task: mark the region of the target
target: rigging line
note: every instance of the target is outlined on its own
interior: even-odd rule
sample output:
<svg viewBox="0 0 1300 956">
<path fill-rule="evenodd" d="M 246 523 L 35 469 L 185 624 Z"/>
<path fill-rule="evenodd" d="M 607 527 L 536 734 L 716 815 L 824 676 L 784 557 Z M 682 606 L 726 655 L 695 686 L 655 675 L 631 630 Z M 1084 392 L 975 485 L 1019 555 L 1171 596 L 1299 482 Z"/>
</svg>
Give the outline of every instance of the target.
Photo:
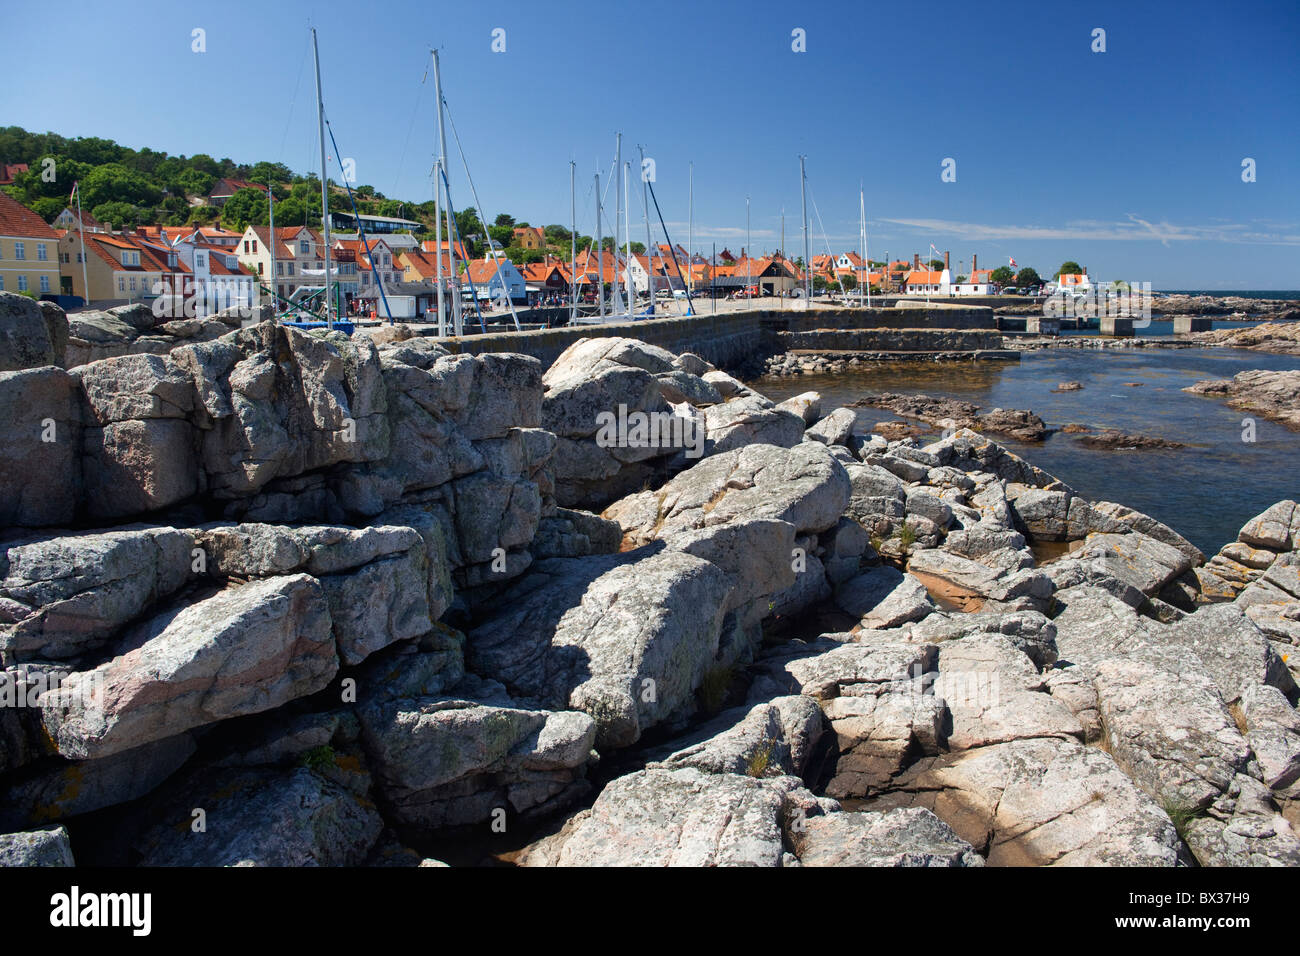
<svg viewBox="0 0 1300 956">
<path fill-rule="evenodd" d="M 397 166 L 397 176 L 395 181 L 400 183 L 404 167 L 404 162 L 421 102 L 423 90 L 426 84 L 428 70 L 426 65 L 425 73 L 420 85 L 405 139 Z"/>
<path fill-rule="evenodd" d="M 449 106 L 444 95 L 443 102 L 446 107 L 446 113 L 465 171 L 481 224 L 486 232 L 486 217 L 477 193 L 463 148 Z M 515 327 L 516 331 L 522 331 L 513 300 L 506 290 L 505 277 L 500 274 L 500 256 L 489 234 L 489 250 L 492 260 L 496 264 L 503 294 L 507 301 Z"/>
<path fill-rule="evenodd" d="M 647 181 L 650 197 L 653 201 L 668 247 L 668 252 L 671 257 L 680 282 L 682 282 L 684 291 L 686 291 L 686 315 L 691 317 L 694 313 L 690 297 L 689 289 L 681 272 L 680 267 L 672 241 L 665 224 L 654 190 L 652 182 Z M 747 254 L 752 258 L 752 251 Z M 671 290 L 671 281 L 669 285 Z"/>
<path fill-rule="evenodd" d="M 307 49 L 305 45 L 300 60 L 297 76 L 291 100 L 288 118 L 283 131 L 277 162 L 283 162 L 285 145 L 291 124 L 301 79 L 303 67 L 305 63 Z"/>
<path fill-rule="evenodd" d="M 463 244 L 463 238 L 460 233 L 459 224 L 456 220 L 454 204 L 451 198 L 450 187 L 445 167 L 441 171 L 441 179 L 447 200 L 448 220 L 449 242 Z M 471 295 L 482 333 L 486 333 L 486 326 L 479 306 L 477 290 L 472 278 L 472 274 L 467 264 L 464 275 L 470 286 Z M 454 228 L 455 233 L 454 237 L 450 234 Z"/>
<path fill-rule="evenodd" d="M 355 200 L 353 192 L 345 176 L 342 176 L 343 182 L 348 194 L 359 233 L 362 239 L 367 258 L 370 262 L 389 323 L 393 324 L 393 317 L 386 296 L 380 271 L 372 256 L 371 249 Z M 337 163 L 339 150 L 328 118 L 326 118 L 326 127 L 329 132 L 331 142 L 334 147 Z M 328 288 L 330 277 L 327 273 L 325 277 L 325 282 Z"/>
<path fill-rule="evenodd" d="M 831 257 L 833 264 L 834 255 L 829 244 L 829 240 L 810 186 L 808 190 L 809 199 L 813 206 L 814 212 L 822 232 L 828 255 Z M 843 277 L 839 275 L 838 269 L 834 271 L 840 288 L 841 295 L 848 295 L 843 285 Z"/>
</svg>

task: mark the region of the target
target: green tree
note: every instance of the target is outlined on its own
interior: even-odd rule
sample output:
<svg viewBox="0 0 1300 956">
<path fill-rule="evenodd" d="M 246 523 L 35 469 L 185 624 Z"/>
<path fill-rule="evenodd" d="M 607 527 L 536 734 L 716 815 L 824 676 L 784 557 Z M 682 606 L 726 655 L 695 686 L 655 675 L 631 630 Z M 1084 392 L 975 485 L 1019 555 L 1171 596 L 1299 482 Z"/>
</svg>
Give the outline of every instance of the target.
<svg viewBox="0 0 1300 956">
<path fill-rule="evenodd" d="M 1011 287 L 1015 279 L 1015 273 L 1007 266 L 1001 266 L 991 272 L 991 281 L 1002 287 Z"/>
<path fill-rule="evenodd" d="M 36 199 L 29 204 L 30 208 L 49 223 L 63 211 L 67 204 L 64 198 L 50 197 L 41 197 Z"/>
<path fill-rule="evenodd" d="M 1023 267 L 1015 274 L 1015 286 L 1022 288 L 1027 288 L 1043 285 L 1043 280 L 1033 267 Z"/>
<path fill-rule="evenodd" d="M 494 226 L 513 228 L 515 225 L 515 218 L 505 213 L 500 213 L 494 221 Z"/>
<path fill-rule="evenodd" d="M 136 206 L 125 202 L 116 201 L 98 204 L 91 211 L 91 215 L 102 223 L 111 224 L 114 228 L 133 227 L 140 224 L 142 220 L 141 211 Z"/>
<path fill-rule="evenodd" d="M 1057 278 L 1063 274 L 1081 274 L 1083 271 L 1082 267 L 1076 262 L 1071 260 L 1063 263 L 1054 274 L 1053 278 Z"/>
<path fill-rule="evenodd" d="M 942 259 L 933 259 L 929 261 L 929 269 L 935 271 L 940 271 L 945 267 Z"/>
<path fill-rule="evenodd" d="M 851 291 L 856 289 L 858 285 L 856 277 L 851 274 L 849 274 L 842 277 L 843 288 L 847 291 Z"/>
<path fill-rule="evenodd" d="M 219 210 L 212 206 L 203 205 L 190 208 L 187 224 L 199 226 L 204 225 L 209 225 L 216 221 L 219 214 Z"/>
<path fill-rule="evenodd" d="M 81 181 L 82 201 L 84 205 L 96 206 L 111 203 L 124 203 L 141 206 L 153 206 L 162 199 L 162 190 L 141 173 L 117 163 L 111 163 L 96 167 Z"/>
<path fill-rule="evenodd" d="M 242 232 L 249 224 L 264 225 L 269 221 L 266 195 L 262 190 L 254 188 L 245 188 L 237 191 L 221 208 L 221 217 L 226 228 Z"/>
</svg>

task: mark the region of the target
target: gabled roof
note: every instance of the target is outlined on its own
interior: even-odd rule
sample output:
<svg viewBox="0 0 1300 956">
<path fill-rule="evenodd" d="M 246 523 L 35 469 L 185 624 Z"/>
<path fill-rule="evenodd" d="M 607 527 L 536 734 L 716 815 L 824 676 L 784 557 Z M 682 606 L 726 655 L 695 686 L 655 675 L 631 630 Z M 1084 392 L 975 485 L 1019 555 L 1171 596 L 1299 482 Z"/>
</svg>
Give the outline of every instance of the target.
<svg viewBox="0 0 1300 956">
<path fill-rule="evenodd" d="M 405 269 L 409 269 L 416 275 L 423 279 L 437 279 L 437 257 L 432 251 L 426 252 L 415 250 L 402 250 L 397 254 L 396 259 Z M 450 256 L 445 253 L 441 257 L 444 277 L 451 277 L 451 272 Z"/>
<path fill-rule="evenodd" d="M 230 178 L 222 178 L 217 180 L 209 194 L 209 197 L 232 195 L 242 189 L 249 188 L 265 191 L 266 187 L 262 184 Z"/>
<path fill-rule="evenodd" d="M 937 285 L 941 283 L 942 279 L 942 270 L 937 271 L 923 270 L 913 270 L 908 273 L 905 280 L 906 284 L 918 284 Z"/>
<path fill-rule="evenodd" d="M 504 267 L 510 263 L 508 259 L 503 258 L 499 260 L 485 259 L 470 260 L 467 266 L 465 276 L 476 285 L 485 285 L 497 274 L 498 266 Z"/>
<path fill-rule="evenodd" d="M 59 235 L 35 212 L 5 194 L 0 193 L 0 235 L 39 239 L 57 240 Z"/>
<path fill-rule="evenodd" d="M 468 259 L 463 242 L 457 241 L 455 244 L 455 254 L 459 262 Z M 434 240 L 422 240 L 420 247 L 421 251 L 427 253 L 434 253 L 436 244 Z M 447 251 L 451 245 L 447 239 L 443 239 L 440 246 L 436 246 L 443 251 Z"/>
</svg>

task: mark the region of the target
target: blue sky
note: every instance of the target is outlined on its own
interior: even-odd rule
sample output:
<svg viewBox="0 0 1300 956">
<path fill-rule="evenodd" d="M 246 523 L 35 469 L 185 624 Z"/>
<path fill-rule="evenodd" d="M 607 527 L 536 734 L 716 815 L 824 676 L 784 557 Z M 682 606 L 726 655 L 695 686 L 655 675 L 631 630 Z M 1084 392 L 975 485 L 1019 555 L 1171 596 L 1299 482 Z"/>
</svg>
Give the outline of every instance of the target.
<svg viewBox="0 0 1300 956">
<path fill-rule="evenodd" d="M 1158 288 L 1300 289 L 1300 3 L 930 3 L 919 6 L 848 3 L 516 3 L 340 2 L 84 3 L 61 4 L 57 38 L 42 17 L 7 17 L 0 56 L 35 68 L 9 71 L 0 103 L 0 123 L 250 162 L 267 159 L 304 171 L 318 165 L 308 25 L 319 30 L 326 107 L 343 155 L 355 160 L 358 179 L 395 198 L 427 200 L 436 133 L 429 48 L 440 48 L 445 94 L 488 217 L 503 210 L 534 224 L 569 221 L 569 160 L 577 161 L 579 229 L 593 232 L 592 175 L 609 172 L 616 129 L 624 133 L 625 159 L 642 143 L 656 166 L 656 191 L 674 240 L 686 244 L 688 163 L 695 163 L 695 248 L 745 245 L 745 196 L 749 195 L 754 249 L 779 247 L 782 207 L 789 254 L 801 254 L 798 154 L 806 154 L 815 219 L 813 253 L 835 250 L 858 248 L 858 187 L 865 184 L 871 256 L 950 249 L 955 267 L 977 253 L 982 268 L 1015 260 L 1049 273 L 1070 257 L 1101 278 L 1150 281 Z M 454 200 L 462 207 L 472 200 L 448 129 Z M 1254 158 L 1258 181 L 1243 184 L 1241 162 Z M 207 53 L 191 51 L 193 29 L 205 29 Z M 943 159 L 956 162 L 956 182 L 940 182 Z M 505 53 L 491 51 L 493 29 L 505 29 Z M 1106 53 L 1090 50 L 1097 27 L 1106 30 Z M 806 31 L 806 53 L 791 50 L 794 29 Z M 644 240 L 638 197 L 632 238 Z"/>
</svg>

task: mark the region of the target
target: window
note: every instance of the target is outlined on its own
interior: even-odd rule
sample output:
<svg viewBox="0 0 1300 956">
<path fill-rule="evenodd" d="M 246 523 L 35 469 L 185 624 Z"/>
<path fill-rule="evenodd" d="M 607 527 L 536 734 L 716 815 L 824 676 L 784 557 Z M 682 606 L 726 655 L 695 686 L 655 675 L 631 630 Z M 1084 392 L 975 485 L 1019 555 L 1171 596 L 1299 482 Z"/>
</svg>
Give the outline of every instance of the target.
<svg viewBox="0 0 1300 956">
<path fill-rule="evenodd" d="M 118 279 L 118 286 L 119 292 L 125 292 L 125 282 L 124 278 L 120 277 Z"/>
<path fill-rule="evenodd" d="M 21 241 L 14 241 L 15 259 L 20 260 L 25 260 L 25 244 Z"/>
<path fill-rule="evenodd" d="M 305 255 L 309 253 L 309 243 L 306 241 L 301 241 L 299 244 L 299 253 Z"/>
<path fill-rule="evenodd" d="M 136 279 L 133 275 L 129 280 L 129 287 L 132 292 L 136 291 L 137 287 L 136 283 Z"/>
<path fill-rule="evenodd" d="M 206 268 L 207 264 L 205 255 L 200 253 L 196 255 L 196 266 L 199 268 Z M 174 256 L 169 257 L 169 264 L 174 265 Z"/>
<path fill-rule="evenodd" d="M 284 263 L 280 262 L 276 262 L 276 274 L 280 276 L 284 276 Z"/>
<path fill-rule="evenodd" d="M 77 263 L 82 263 L 84 260 L 84 252 L 78 251 L 76 259 Z"/>
<path fill-rule="evenodd" d="M 295 273 L 295 267 L 293 262 L 287 263 L 288 275 L 293 276 Z"/>
<path fill-rule="evenodd" d="M 18 291 L 22 292 L 28 290 L 28 282 L 27 277 L 24 273 L 18 276 Z"/>
<path fill-rule="evenodd" d="M 258 275 L 260 276 L 264 274 L 264 264 L 260 262 L 257 265 Z"/>
<path fill-rule="evenodd" d="M 244 240 L 244 251 L 247 255 L 250 251 L 250 244 L 248 240 Z"/>
<path fill-rule="evenodd" d="M 4 279 L 3 275 L 0 275 L 0 291 L 4 291 Z"/>
<path fill-rule="evenodd" d="M 46 244 L 42 243 L 37 243 L 37 261 L 48 261 L 47 250 Z"/>
<path fill-rule="evenodd" d="M 253 249 L 251 250 L 254 254 L 258 252 L 257 245 L 257 241 L 253 240 L 251 244 Z"/>
<path fill-rule="evenodd" d="M 42 293 L 46 293 L 50 292 L 50 284 L 48 275 L 42 274 L 39 278 L 40 290 Z"/>
</svg>

